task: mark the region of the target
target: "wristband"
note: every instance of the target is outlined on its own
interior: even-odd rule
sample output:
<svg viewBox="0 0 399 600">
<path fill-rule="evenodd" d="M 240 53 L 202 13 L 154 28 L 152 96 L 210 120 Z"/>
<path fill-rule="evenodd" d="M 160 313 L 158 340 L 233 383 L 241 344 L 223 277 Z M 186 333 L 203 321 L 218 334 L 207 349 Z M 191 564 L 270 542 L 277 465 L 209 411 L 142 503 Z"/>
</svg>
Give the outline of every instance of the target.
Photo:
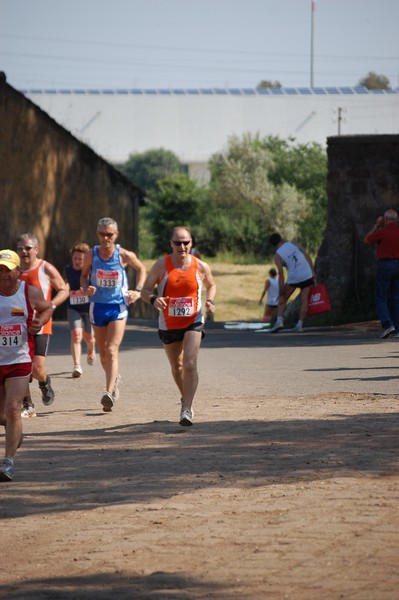
<svg viewBox="0 0 399 600">
<path fill-rule="evenodd" d="M 154 305 L 155 302 L 158 297 L 159 296 L 153 295 L 152 295 L 149 300 L 150 304 L 153 305 Z"/>
<path fill-rule="evenodd" d="M 142 290 L 142 286 L 138 285 L 137 285 L 135 289 L 135 291 L 141 291 Z"/>
</svg>

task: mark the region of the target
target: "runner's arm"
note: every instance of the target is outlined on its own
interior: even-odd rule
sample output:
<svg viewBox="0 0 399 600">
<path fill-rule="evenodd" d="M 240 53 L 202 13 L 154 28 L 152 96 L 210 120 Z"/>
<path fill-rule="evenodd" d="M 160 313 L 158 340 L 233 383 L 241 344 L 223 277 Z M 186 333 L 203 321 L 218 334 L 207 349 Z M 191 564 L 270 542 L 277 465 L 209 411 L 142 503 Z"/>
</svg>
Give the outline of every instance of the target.
<svg viewBox="0 0 399 600">
<path fill-rule="evenodd" d="M 57 291 L 51 301 L 54 309 L 60 305 L 68 298 L 69 292 L 67 288 L 67 285 L 59 272 L 53 264 L 46 262 L 44 268 L 47 276 L 53 289 Z"/>
<path fill-rule="evenodd" d="M 141 297 L 145 302 L 153 305 L 156 309 L 160 311 L 164 309 L 167 305 L 166 298 L 159 297 L 154 293 L 154 289 L 161 280 L 162 277 L 165 270 L 165 259 L 161 258 L 153 265 L 148 274 L 144 282 L 143 287 L 141 291 Z"/>
<path fill-rule="evenodd" d="M 91 285 L 90 284 L 90 277 L 92 262 L 92 250 L 89 250 L 85 253 L 83 261 L 83 265 L 80 278 L 80 284 L 82 291 L 84 291 L 90 296 L 94 295 L 96 291 L 96 287 Z"/>
<path fill-rule="evenodd" d="M 135 290 L 128 290 L 128 299 L 130 305 L 140 298 L 140 293 L 142 289 L 145 279 L 146 275 L 146 269 L 142 262 L 138 258 L 134 252 L 121 248 L 120 253 L 121 262 L 124 267 L 128 265 L 135 269 L 136 273 L 136 286 Z"/>
<path fill-rule="evenodd" d="M 28 285 L 28 295 L 30 303 L 35 312 L 34 317 L 30 326 L 28 330 L 33 335 L 37 333 L 45 323 L 46 324 L 51 318 L 53 313 L 53 308 L 50 302 L 46 301 L 40 288 L 33 286 Z"/>
<path fill-rule="evenodd" d="M 206 288 L 206 298 L 205 305 L 206 313 L 215 313 L 215 300 L 217 288 L 210 268 L 208 264 L 204 261 L 200 261 L 201 268 L 204 278 L 204 284 Z"/>
<path fill-rule="evenodd" d="M 281 257 L 276 253 L 274 257 L 274 261 L 276 265 L 278 273 L 279 283 L 279 294 L 282 295 L 284 290 L 284 283 L 285 285 L 284 275 L 283 262 Z"/>
<path fill-rule="evenodd" d="M 263 290 L 260 297 L 259 304 L 260 305 L 262 305 L 262 302 L 265 295 L 270 286 L 270 282 L 268 278 L 265 282 Z"/>
</svg>

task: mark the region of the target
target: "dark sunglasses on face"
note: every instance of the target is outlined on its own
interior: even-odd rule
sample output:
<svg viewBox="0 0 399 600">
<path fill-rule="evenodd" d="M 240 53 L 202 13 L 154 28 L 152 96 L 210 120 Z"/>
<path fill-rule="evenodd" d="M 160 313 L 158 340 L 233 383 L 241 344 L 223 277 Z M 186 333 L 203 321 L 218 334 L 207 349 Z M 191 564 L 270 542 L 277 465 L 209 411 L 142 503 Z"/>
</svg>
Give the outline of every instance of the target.
<svg viewBox="0 0 399 600">
<path fill-rule="evenodd" d="M 25 245 L 27 246 L 17 246 L 17 250 L 20 251 L 27 251 L 27 252 L 33 249 L 35 247 L 33 246 Z"/>
<path fill-rule="evenodd" d="M 172 243 L 176 246 L 178 247 L 182 245 L 187 246 L 191 243 L 191 240 L 180 241 L 172 240 Z"/>
<path fill-rule="evenodd" d="M 103 232 L 97 232 L 100 237 L 112 237 L 117 233 L 115 232 L 111 233 Z"/>
</svg>

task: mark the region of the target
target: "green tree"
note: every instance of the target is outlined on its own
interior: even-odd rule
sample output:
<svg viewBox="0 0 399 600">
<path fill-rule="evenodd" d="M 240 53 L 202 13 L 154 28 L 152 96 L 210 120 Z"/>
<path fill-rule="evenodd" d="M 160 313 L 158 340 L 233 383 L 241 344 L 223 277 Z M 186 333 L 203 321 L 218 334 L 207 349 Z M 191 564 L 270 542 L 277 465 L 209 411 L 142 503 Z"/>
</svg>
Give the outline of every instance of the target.
<svg viewBox="0 0 399 600">
<path fill-rule="evenodd" d="M 386 90 L 390 89 L 390 82 L 388 78 L 384 75 L 379 75 L 372 71 L 370 71 L 364 78 L 359 81 L 358 85 L 363 86 L 371 90 L 376 89 L 381 89 Z"/>
<path fill-rule="evenodd" d="M 262 80 L 257 86 L 257 88 L 281 88 L 282 86 L 282 84 L 278 81 L 277 80 L 273 82 L 269 80 Z"/>
<path fill-rule="evenodd" d="M 269 174 L 270 181 L 276 186 L 281 186 L 284 182 L 291 186 L 308 199 L 308 204 L 306 213 L 299 214 L 296 221 L 298 241 L 304 245 L 309 252 L 316 253 L 322 241 L 326 224 L 327 208 L 327 191 L 326 187 L 327 173 L 327 154 L 320 144 L 315 143 L 303 144 L 296 144 L 294 139 L 284 140 L 278 137 L 270 136 L 263 140 L 265 148 L 270 152 L 273 159 L 273 167 Z"/>
<path fill-rule="evenodd" d="M 143 191 L 145 196 L 150 195 L 157 187 L 157 182 L 164 178 L 173 176 L 181 171 L 181 165 L 176 155 L 171 151 L 160 148 L 136 154 L 130 155 L 127 161 L 117 167 L 122 173 Z"/>
<path fill-rule="evenodd" d="M 202 247 L 206 253 L 213 254 L 219 251 L 244 252 L 265 256 L 268 251 L 268 237 L 272 231 L 278 228 L 282 234 L 290 237 L 297 232 L 296 223 L 307 215 L 307 197 L 302 194 L 286 181 L 276 184 L 271 181 L 270 174 L 275 167 L 272 154 L 260 137 L 247 134 L 241 139 L 234 136 L 230 139 L 226 153 L 216 155 L 210 160 L 211 182 L 211 202 L 212 210 L 205 215 L 202 225 Z"/>
<path fill-rule="evenodd" d="M 169 236 L 173 227 L 177 225 L 186 225 L 194 229 L 199 225 L 206 205 L 207 191 L 205 187 L 200 186 L 186 175 L 180 173 L 158 181 L 156 189 L 149 198 L 146 211 L 154 241 L 155 253 L 158 255 L 170 251 Z"/>
</svg>

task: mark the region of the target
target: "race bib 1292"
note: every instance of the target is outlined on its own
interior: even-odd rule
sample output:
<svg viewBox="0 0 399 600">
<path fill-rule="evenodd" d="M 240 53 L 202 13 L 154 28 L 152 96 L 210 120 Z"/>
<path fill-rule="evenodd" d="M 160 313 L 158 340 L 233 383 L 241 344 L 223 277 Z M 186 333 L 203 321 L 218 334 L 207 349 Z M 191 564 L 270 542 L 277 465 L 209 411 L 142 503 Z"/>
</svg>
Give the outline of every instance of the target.
<svg viewBox="0 0 399 600">
<path fill-rule="evenodd" d="M 194 309 L 194 299 L 191 297 L 183 297 L 179 298 L 170 298 L 168 308 L 168 315 L 174 317 L 188 317 L 193 315 Z"/>
</svg>

